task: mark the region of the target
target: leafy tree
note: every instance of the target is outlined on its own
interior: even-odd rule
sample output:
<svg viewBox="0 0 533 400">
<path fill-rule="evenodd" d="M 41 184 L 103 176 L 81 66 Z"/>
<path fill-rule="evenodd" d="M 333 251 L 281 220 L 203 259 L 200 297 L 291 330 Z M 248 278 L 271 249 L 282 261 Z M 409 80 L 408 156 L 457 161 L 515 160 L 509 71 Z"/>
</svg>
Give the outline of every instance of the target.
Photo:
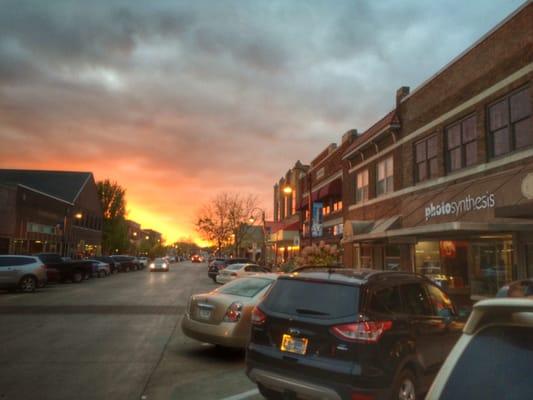
<svg viewBox="0 0 533 400">
<path fill-rule="evenodd" d="M 126 190 L 117 183 L 107 180 L 97 182 L 97 188 L 103 212 L 104 219 L 103 224 L 103 236 L 102 245 L 104 253 L 110 253 L 117 252 L 121 253 L 127 251 L 129 247 L 128 231 L 125 219 L 126 215 L 126 203 L 125 196 Z"/>
<path fill-rule="evenodd" d="M 196 221 L 196 227 L 202 238 L 216 244 L 217 253 L 220 254 L 222 247 L 231 246 L 235 255 L 238 255 L 238 251 L 242 242 L 248 234 L 248 220 L 257 203 L 256 197 L 252 195 L 243 195 L 236 193 L 221 193 L 205 204 L 199 210 Z"/>
</svg>

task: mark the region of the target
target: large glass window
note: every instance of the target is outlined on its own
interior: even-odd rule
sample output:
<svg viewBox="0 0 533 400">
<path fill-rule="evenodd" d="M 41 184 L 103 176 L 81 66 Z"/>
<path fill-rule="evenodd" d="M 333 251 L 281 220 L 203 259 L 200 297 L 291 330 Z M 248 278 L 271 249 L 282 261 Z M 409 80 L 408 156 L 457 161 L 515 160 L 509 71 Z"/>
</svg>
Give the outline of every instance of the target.
<svg viewBox="0 0 533 400">
<path fill-rule="evenodd" d="M 499 240 L 495 241 L 478 242 L 471 244 L 471 258 L 470 262 L 472 279 L 471 280 L 471 294 L 473 299 L 478 299 L 486 297 L 493 297 L 499 288 L 512 280 L 513 251 L 512 244 L 512 240 Z"/>
<path fill-rule="evenodd" d="M 467 118 L 451 126 L 446 129 L 447 153 L 447 167 L 448 171 L 453 171 L 475 164 L 477 161 L 477 128 L 476 130 L 477 120 L 475 115 Z"/>
<path fill-rule="evenodd" d="M 436 177 L 438 174 L 438 159 L 437 161 L 438 147 L 437 136 L 434 135 L 415 144 L 416 177 L 416 181 L 419 182 L 427 180 Z"/>
<path fill-rule="evenodd" d="M 392 156 L 380 161 L 377 165 L 377 183 L 376 190 L 377 196 L 384 194 L 389 193 L 393 191 L 393 158 Z"/>
<path fill-rule="evenodd" d="M 369 188 L 368 169 L 357 173 L 356 184 L 356 202 L 358 203 L 366 201 L 369 199 Z"/>
<path fill-rule="evenodd" d="M 491 140 L 493 156 L 499 156 L 515 150 L 533 145 L 533 122 L 529 88 L 525 88 L 507 96 L 488 108 L 489 129 Z"/>
<path fill-rule="evenodd" d="M 439 246 L 439 241 L 428 241 L 426 242 L 419 242 L 415 247 L 415 256 L 416 272 L 421 274 L 428 275 L 436 275 L 441 273 L 441 266 Z"/>
</svg>

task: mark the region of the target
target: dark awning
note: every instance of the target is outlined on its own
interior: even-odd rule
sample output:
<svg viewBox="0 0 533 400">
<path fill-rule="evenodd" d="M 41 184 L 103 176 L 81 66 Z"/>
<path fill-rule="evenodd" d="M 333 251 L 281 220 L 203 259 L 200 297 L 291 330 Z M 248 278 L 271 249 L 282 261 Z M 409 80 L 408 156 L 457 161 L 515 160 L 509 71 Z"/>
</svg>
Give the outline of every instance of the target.
<svg viewBox="0 0 533 400">
<path fill-rule="evenodd" d="M 342 180 L 343 179 L 339 178 L 329 183 L 318 191 L 318 199 L 322 199 L 327 197 L 336 196 L 341 196 L 342 194 Z"/>
</svg>

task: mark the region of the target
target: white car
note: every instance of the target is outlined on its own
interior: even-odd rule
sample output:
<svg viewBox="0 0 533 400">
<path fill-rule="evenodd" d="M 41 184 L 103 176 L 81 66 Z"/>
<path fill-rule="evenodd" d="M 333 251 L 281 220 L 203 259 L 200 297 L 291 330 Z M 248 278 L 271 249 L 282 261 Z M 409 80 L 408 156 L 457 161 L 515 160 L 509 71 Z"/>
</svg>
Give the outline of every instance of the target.
<svg viewBox="0 0 533 400">
<path fill-rule="evenodd" d="M 150 264 L 149 269 L 150 267 L 150 272 L 154 272 L 159 271 L 168 272 L 169 268 L 169 263 L 163 258 L 157 258 Z"/>
<path fill-rule="evenodd" d="M 216 282 L 222 284 L 229 282 L 240 277 L 248 276 L 253 275 L 259 273 L 264 273 L 271 272 L 265 268 L 255 264 L 243 263 L 239 263 L 237 264 L 232 264 L 227 267 L 219 272 L 216 277 Z"/>
<path fill-rule="evenodd" d="M 138 257 L 138 261 L 140 265 L 141 264 L 145 269 L 148 266 L 149 260 L 147 257 Z"/>
<path fill-rule="evenodd" d="M 499 298 L 480 301 L 476 303 L 462 334 L 439 371 L 427 395 L 426 400 L 452 400 L 457 399 L 510 400 L 533 399 L 533 387 L 530 368 L 533 364 L 533 300 L 529 298 Z"/>
</svg>

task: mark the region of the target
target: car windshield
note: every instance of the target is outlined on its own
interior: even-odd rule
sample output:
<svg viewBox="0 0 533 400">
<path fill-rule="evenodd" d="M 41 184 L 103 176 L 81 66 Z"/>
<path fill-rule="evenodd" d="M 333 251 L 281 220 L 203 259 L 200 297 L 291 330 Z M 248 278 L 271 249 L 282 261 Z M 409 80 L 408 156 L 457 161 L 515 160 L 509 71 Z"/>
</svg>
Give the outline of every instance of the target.
<svg viewBox="0 0 533 400">
<path fill-rule="evenodd" d="M 229 266 L 225 269 L 229 270 L 233 270 L 234 271 L 242 269 L 244 266 L 244 264 L 233 264 Z"/>
<path fill-rule="evenodd" d="M 229 283 L 218 289 L 218 293 L 228 294 L 233 295 L 251 298 L 255 296 L 261 291 L 268 286 L 272 284 L 273 280 L 265 278 L 241 278 Z"/>
<path fill-rule="evenodd" d="M 167 260 L 160 258 L 158 258 L 153 262 L 158 263 L 165 263 L 166 261 Z"/>
</svg>

